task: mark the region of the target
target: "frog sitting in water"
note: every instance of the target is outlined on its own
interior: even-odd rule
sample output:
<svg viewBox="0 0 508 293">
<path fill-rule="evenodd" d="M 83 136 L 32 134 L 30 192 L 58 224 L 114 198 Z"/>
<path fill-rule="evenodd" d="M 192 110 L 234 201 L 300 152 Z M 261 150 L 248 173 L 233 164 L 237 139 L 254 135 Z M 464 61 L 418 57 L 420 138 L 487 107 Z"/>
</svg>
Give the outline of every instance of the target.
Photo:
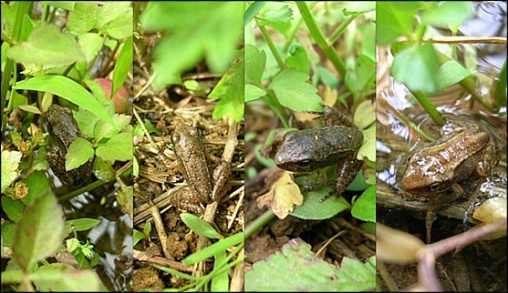
<svg viewBox="0 0 508 293">
<path fill-rule="evenodd" d="M 63 184 L 77 186 L 88 183 L 91 177 L 91 174 L 93 159 L 90 160 L 76 169 L 68 170 L 65 169 L 65 156 L 70 146 L 81 134 L 73 115 L 71 109 L 54 104 L 49 107 L 47 115 L 47 126 L 50 137 L 50 142 L 46 154 L 46 159 L 54 173 L 60 180 Z"/>
<path fill-rule="evenodd" d="M 363 162 L 356 159 L 357 152 L 363 142 L 363 133 L 356 128 L 345 116 L 334 108 L 325 106 L 322 114 L 326 125 L 325 127 L 311 129 L 291 131 L 287 132 L 280 141 L 276 141 L 271 149 L 266 152 L 272 156 L 277 166 L 282 169 L 294 172 L 311 172 L 319 170 L 325 167 L 336 165 L 337 167 L 336 179 L 333 193 L 330 193 L 321 198 L 321 202 L 333 194 L 341 194 L 354 179 Z"/>
<path fill-rule="evenodd" d="M 488 133 L 471 124 L 449 122 L 441 131 L 442 137 L 429 145 L 417 150 L 410 155 L 408 163 L 399 184 L 401 189 L 420 200 L 428 202 L 429 206 L 426 218 L 427 241 L 430 242 L 431 225 L 435 218 L 437 210 L 444 204 L 449 203 L 465 194 L 459 183 L 474 177 L 485 177 L 489 176 L 496 162 L 494 142 Z M 443 129 L 453 129 L 445 133 Z"/>
</svg>

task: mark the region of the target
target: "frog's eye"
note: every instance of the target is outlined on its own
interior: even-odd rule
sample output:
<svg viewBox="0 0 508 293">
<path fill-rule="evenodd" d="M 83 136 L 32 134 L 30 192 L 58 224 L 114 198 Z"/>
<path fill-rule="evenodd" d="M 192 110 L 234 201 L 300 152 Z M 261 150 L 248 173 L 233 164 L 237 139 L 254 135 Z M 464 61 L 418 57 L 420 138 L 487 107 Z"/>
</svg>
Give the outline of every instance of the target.
<svg viewBox="0 0 508 293">
<path fill-rule="evenodd" d="M 439 182 L 437 182 L 430 185 L 430 191 L 436 191 L 440 190 L 441 186 L 441 183 Z"/>
<path fill-rule="evenodd" d="M 298 164 L 300 167 L 305 168 L 311 165 L 311 161 L 310 159 L 307 159 L 300 161 Z"/>
</svg>

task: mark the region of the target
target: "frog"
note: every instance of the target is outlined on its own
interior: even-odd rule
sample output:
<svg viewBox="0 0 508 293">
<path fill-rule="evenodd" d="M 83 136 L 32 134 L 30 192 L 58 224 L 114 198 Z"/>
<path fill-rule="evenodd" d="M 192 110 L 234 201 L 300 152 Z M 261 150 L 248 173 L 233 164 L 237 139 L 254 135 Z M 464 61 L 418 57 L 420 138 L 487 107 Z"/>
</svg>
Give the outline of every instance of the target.
<svg viewBox="0 0 508 293">
<path fill-rule="evenodd" d="M 219 202 L 226 192 L 231 172 L 231 167 L 230 163 L 223 161 L 212 172 L 210 168 L 205 149 L 197 128 L 191 126 L 182 122 L 176 124 L 171 138 L 179 168 L 187 184 L 184 188 L 178 190 L 171 200 L 172 205 L 176 206 L 181 209 L 197 213 L 201 213 L 203 209 L 200 204 L 207 204 L 213 202 Z"/>
<path fill-rule="evenodd" d="M 55 104 L 51 104 L 47 112 L 47 129 L 50 137 L 50 141 L 46 153 L 46 158 L 54 174 L 63 184 L 73 186 L 81 186 L 89 182 L 91 178 L 93 159 L 92 158 L 84 164 L 77 168 L 70 170 L 65 170 L 65 157 L 71 144 L 79 137 L 83 137 L 73 116 L 70 108 L 65 107 Z"/>
<path fill-rule="evenodd" d="M 426 234 L 427 242 L 431 242 L 431 227 L 439 209 L 448 204 L 466 195 L 460 183 L 477 178 L 489 177 L 496 164 L 495 144 L 489 133 L 481 129 L 476 125 L 462 121 L 450 121 L 440 129 L 441 137 L 432 143 L 421 148 L 416 149 L 409 154 L 407 164 L 399 183 L 401 190 L 412 199 L 428 202 L 428 210 L 426 216 Z"/>
<path fill-rule="evenodd" d="M 364 162 L 357 159 L 357 153 L 362 144 L 364 139 L 363 134 L 347 117 L 336 109 L 325 105 L 321 116 L 326 124 L 322 127 L 299 130 L 291 130 L 285 133 L 283 137 L 274 143 L 272 148 L 267 153 L 272 156 L 277 167 L 287 171 L 302 173 L 318 171 L 330 166 L 336 166 L 336 176 L 333 191 L 323 196 L 319 202 L 323 202 L 333 194 L 340 195 L 354 179 Z"/>
</svg>

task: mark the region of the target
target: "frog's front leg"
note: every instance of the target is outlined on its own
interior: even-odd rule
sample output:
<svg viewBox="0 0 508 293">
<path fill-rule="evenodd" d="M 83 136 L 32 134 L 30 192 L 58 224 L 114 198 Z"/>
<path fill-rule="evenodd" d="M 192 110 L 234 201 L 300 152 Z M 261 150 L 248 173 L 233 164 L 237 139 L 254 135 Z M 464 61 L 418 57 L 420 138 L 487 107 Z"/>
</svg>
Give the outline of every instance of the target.
<svg viewBox="0 0 508 293">
<path fill-rule="evenodd" d="M 339 195 L 340 195 L 355 178 L 357 173 L 360 169 L 363 162 L 356 159 L 356 153 L 352 153 L 346 157 L 337 164 L 336 175 L 335 188 L 333 193 Z M 332 195 L 332 193 L 328 193 L 319 200 L 322 202 Z"/>
<path fill-rule="evenodd" d="M 222 161 L 215 169 L 213 173 L 213 187 L 211 195 L 212 200 L 218 202 L 224 196 L 228 189 L 229 181 L 231 174 L 231 163 L 226 161 Z"/>
</svg>

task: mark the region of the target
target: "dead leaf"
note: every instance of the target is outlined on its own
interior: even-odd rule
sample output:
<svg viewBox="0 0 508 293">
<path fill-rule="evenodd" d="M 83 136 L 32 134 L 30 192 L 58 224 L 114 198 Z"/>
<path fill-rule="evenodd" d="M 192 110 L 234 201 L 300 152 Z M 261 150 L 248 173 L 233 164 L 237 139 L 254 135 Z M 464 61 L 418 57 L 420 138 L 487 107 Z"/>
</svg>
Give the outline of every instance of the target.
<svg viewBox="0 0 508 293">
<path fill-rule="evenodd" d="M 303 196 L 298 186 L 294 181 L 293 176 L 288 172 L 284 172 L 284 174 L 273 184 L 268 192 L 257 198 L 257 203 L 259 207 L 268 206 L 279 219 L 283 219 L 288 216 L 290 212 L 292 212 L 295 206 L 300 206 L 303 202 Z"/>
</svg>

